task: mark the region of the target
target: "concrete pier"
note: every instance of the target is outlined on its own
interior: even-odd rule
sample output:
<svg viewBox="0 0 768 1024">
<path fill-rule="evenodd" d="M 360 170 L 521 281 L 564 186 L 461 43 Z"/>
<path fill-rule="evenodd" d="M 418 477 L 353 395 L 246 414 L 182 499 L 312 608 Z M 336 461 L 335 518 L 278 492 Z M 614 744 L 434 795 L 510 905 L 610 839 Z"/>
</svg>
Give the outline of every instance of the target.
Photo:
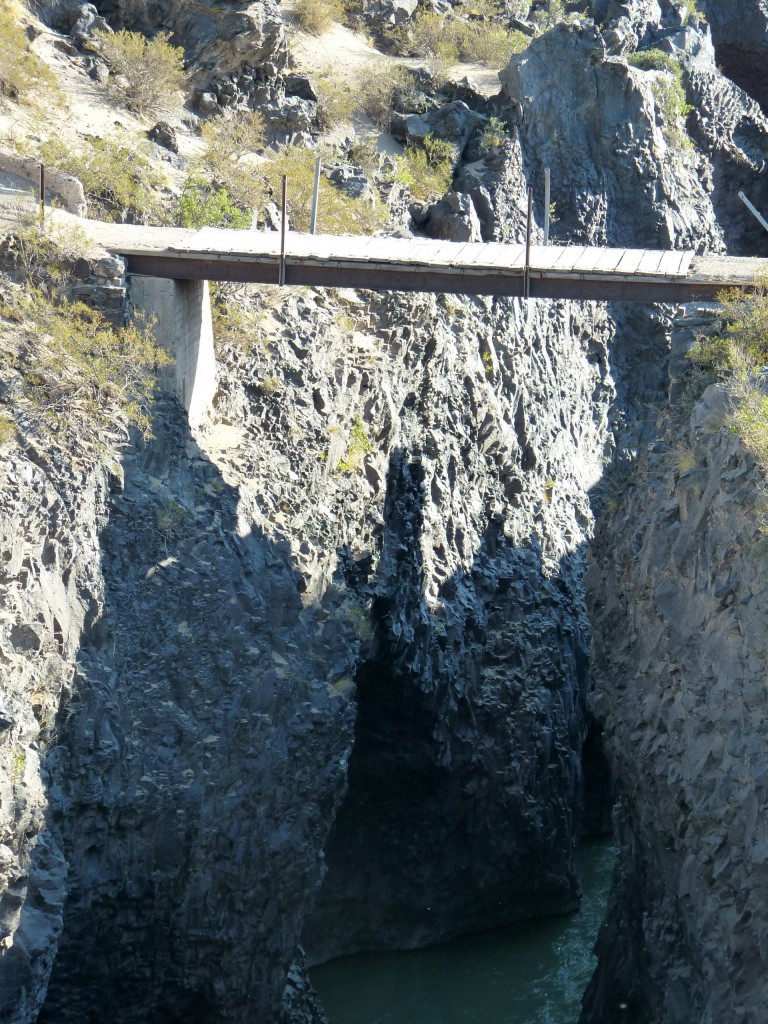
<svg viewBox="0 0 768 1024">
<path fill-rule="evenodd" d="M 175 396 L 187 411 L 191 426 L 196 426 L 210 407 L 215 391 L 215 378 L 216 372 L 208 281 L 177 280 L 131 275 L 129 279 L 129 296 L 132 307 L 154 318 L 154 331 L 157 343 L 173 357 L 175 363 L 160 370 L 160 383 L 163 390 Z"/>
</svg>

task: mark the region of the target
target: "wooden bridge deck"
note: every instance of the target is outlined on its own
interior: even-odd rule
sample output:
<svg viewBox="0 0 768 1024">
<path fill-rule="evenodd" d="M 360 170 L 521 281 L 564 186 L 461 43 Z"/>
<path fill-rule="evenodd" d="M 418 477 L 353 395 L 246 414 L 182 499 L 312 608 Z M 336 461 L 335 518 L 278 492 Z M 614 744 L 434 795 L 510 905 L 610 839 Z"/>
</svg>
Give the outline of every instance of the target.
<svg viewBox="0 0 768 1024">
<path fill-rule="evenodd" d="M 524 294 L 525 246 L 519 244 L 450 242 L 421 239 L 308 235 L 289 232 L 285 243 L 284 284 L 519 296 Z M 690 252 L 632 249 L 593 248 L 576 246 L 531 246 L 528 291 L 532 298 L 561 298 L 633 301 L 682 302 L 711 299 L 726 288 L 750 289 L 758 277 L 768 276 L 768 260 L 720 256 L 697 256 Z M 129 273 L 169 278 L 278 284 L 280 277 L 280 234 L 205 228 L 199 231 L 104 224 L 98 240 L 112 251 L 127 257 Z"/>
</svg>

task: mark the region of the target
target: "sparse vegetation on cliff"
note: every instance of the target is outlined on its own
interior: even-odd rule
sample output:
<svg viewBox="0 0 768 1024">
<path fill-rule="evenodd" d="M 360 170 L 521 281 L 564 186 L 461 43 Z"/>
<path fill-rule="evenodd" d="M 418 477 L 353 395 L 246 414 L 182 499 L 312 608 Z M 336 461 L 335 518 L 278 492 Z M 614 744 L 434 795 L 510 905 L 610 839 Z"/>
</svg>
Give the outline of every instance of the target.
<svg viewBox="0 0 768 1024">
<path fill-rule="evenodd" d="M 104 57 L 113 72 L 112 85 L 124 98 L 129 107 L 141 114 L 156 116 L 173 112 L 181 105 L 182 97 L 181 93 L 186 79 L 183 63 L 183 48 L 169 44 L 169 33 L 162 32 L 149 39 L 139 33 L 120 30 L 114 33 L 98 32 L 96 37 Z"/>
<path fill-rule="evenodd" d="M 21 387 L 15 402 L 15 419 L 26 430 L 56 440 L 63 448 L 75 444 L 84 448 L 98 445 L 104 436 L 123 431 L 120 420 L 139 429 L 145 437 L 151 437 L 151 407 L 157 386 L 156 367 L 171 362 L 167 354 L 156 346 L 150 325 L 137 322 L 122 328 L 114 327 L 102 314 L 80 302 L 70 303 L 47 295 L 38 289 L 22 289 L 14 293 L 1 309 L 0 334 L 4 338 L 7 364 L 17 371 Z"/>
<path fill-rule="evenodd" d="M 471 21 L 425 12 L 421 13 L 412 26 L 401 38 L 400 51 L 424 58 L 433 74 L 443 77 L 447 67 L 459 61 L 477 62 L 493 68 L 502 68 L 513 55 L 522 52 L 530 42 L 530 38 L 518 31 L 510 31 L 504 25 L 490 20 L 491 14 L 489 10 L 483 10 L 481 18 Z"/>
<path fill-rule="evenodd" d="M 702 337 L 689 355 L 698 369 L 701 384 L 717 379 L 723 380 L 732 397 L 732 406 L 729 418 L 729 426 L 741 439 L 764 473 L 768 474 L 768 395 L 766 391 L 766 375 L 768 371 L 768 279 L 759 283 L 755 292 L 750 295 L 732 293 L 721 296 L 727 326 L 724 333 L 711 337 Z"/>
<path fill-rule="evenodd" d="M 52 92 L 61 100 L 55 77 L 45 63 L 31 50 L 25 32 L 11 3 L 0 3 L 0 97 L 22 102 L 26 102 L 38 97 L 44 92 L 50 97 Z"/>
<path fill-rule="evenodd" d="M 425 201 L 433 197 L 442 195 L 450 188 L 455 158 L 455 150 L 451 143 L 441 140 L 431 134 L 426 136 L 423 147 L 411 146 L 397 160 L 396 178 L 409 189 L 415 199 Z"/>
<path fill-rule="evenodd" d="M 302 30 L 313 35 L 321 35 L 329 29 L 334 21 L 341 21 L 346 11 L 342 0 L 296 0 L 293 13 L 297 23 Z"/>
<path fill-rule="evenodd" d="M 160 216 L 160 207 L 156 192 L 165 182 L 151 162 L 146 141 L 126 135 L 91 136 L 74 149 L 60 135 L 50 134 L 39 146 L 38 155 L 45 164 L 74 175 L 81 181 L 89 204 L 89 213 L 107 221 L 122 221 L 128 219 L 141 223 Z"/>
</svg>

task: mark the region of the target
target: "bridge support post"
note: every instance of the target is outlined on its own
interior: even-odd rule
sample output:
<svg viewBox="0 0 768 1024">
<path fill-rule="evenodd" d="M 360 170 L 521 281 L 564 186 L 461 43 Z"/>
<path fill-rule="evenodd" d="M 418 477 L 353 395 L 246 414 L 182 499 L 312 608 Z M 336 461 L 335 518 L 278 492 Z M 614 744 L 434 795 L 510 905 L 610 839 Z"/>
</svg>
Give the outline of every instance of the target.
<svg viewBox="0 0 768 1024">
<path fill-rule="evenodd" d="M 132 275 L 129 279 L 129 297 L 133 309 L 155 318 L 154 331 L 157 343 L 173 357 L 174 364 L 160 370 L 160 385 L 165 392 L 177 398 L 187 412 L 191 426 L 196 426 L 211 406 L 215 390 L 215 378 L 216 372 L 208 281 L 178 280 Z"/>
</svg>

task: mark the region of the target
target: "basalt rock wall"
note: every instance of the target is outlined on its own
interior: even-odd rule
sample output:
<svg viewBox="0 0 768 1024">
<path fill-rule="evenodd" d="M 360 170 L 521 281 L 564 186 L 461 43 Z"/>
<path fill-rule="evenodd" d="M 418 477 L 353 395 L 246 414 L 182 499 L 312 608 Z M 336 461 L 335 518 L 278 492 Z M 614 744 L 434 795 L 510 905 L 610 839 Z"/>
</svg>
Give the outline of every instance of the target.
<svg viewBox="0 0 768 1024">
<path fill-rule="evenodd" d="M 615 817 L 619 854 L 610 904 L 598 945 L 600 965 L 585 998 L 582 1023 L 625 1021 L 634 1024 L 711 1024 L 728 1019 L 753 1024 L 764 1020 L 768 1001 L 765 909 L 768 883 L 768 836 L 764 814 L 768 760 L 765 738 L 766 602 L 764 579 L 765 544 L 760 535 L 755 503 L 761 483 L 760 474 L 736 437 L 723 425 L 727 397 L 712 385 L 696 407 L 678 448 L 658 449 L 637 474 L 619 510 L 601 521 L 593 547 L 587 580 L 593 636 L 594 712 L 601 724 L 618 794 Z"/>
</svg>

